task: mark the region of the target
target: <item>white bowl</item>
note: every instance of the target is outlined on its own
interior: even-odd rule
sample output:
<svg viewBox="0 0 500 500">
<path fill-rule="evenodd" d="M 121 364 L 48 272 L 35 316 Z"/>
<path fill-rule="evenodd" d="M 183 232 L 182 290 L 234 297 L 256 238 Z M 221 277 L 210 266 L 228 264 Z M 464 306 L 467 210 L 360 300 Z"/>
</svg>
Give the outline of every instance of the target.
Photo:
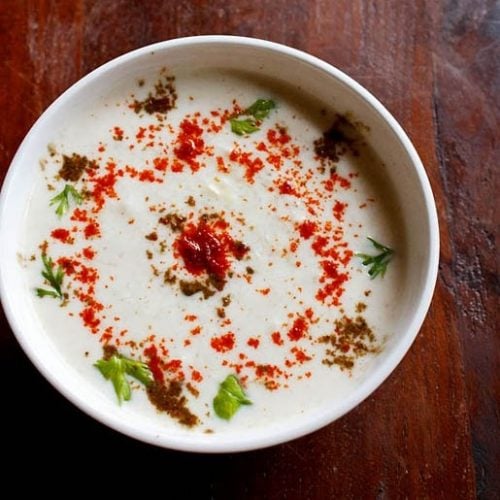
<svg viewBox="0 0 500 500">
<path fill-rule="evenodd" d="M 78 407 L 99 421 L 125 434 L 146 442 L 174 449 L 202 452 L 222 452 L 239 451 L 265 447 L 297 438 L 320 428 L 342 416 L 370 395 L 397 366 L 415 339 L 429 307 L 437 276 L 439 244 L 437 215 L 432 193 L 424 168 L 413 146 L 402 128 L 378 100 L 352 79 L 334 67 L 310 55 L 282 45 L 255 39 L 227 36 L 201 36 L 166 41 L 130 52 L 102 66 L 80 80 L 55 101 L 38 120 L 24 140 L 13 160 L 3 186 L 0 201 L 0 287 L 3 306 L 13 331 L 27 355 L 49 382 Z M 104 91 L 111 82 L 161 68 L 166 65 L 172 68 L 185 65 L 204 67 L 216 66 L 249 71 L 283 80 L 307 91 L 340 113 L 349 112 L 371 129 L 366 139 L 385 163 L 390 183 L 395 187 L 407 240 L 406 270 L 407 284 L 399 316 L 398 331 L 385 345 L 370 373 L 345 400 L 325 404 L 321 410 L 273 427 L 248 429 L 239 436 L 220 434 L 160 433 L 135 415 L 124 412 L 113 400 L 103 398 L 94 387 L 73 370 L 37 322 L 17 258 L 27 204 L 31 194 L 33 170 L 50 139 L 51 130 L 74 110 L 80 108 Z"/>
</svg>

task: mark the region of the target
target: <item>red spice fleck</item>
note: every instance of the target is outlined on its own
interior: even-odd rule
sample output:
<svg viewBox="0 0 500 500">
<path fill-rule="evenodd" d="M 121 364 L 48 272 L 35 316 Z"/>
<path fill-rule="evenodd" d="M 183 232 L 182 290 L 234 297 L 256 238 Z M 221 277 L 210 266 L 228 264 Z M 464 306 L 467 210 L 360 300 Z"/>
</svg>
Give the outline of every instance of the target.
<svg viewBox="0 0 500 500">
<path fill-rule="evenodd" d="M 96 312 L 93 307 L 89 306 L 81 311 L 79 314 L 83 321 L 85 326 L 89 328 L 93 333 L 98 333 L 98 327 L 100 323 L 100 319 L 96 317 Z"/>
<path fill-rule="evenodd" d="M 298 241 L 294 240 L 290 243 L 290 251 L 295 253 L 298 247 Z"/>
<path fill-rule="evenodd" d="M 105 329 L 99 340 L 103 343 L 106 344 L 108 344 L 110 340 L 111 340 L 113 336 L 112 331 L 112 327 L 109 327 Z M 116 344 L 119 345 L 120 345 L 120 340 L 118 339 L 116 339 Z"/>
<path fill-rule="evenodd" d="M 328 238 L 327 238 L 323 236 L 317 236 L 314 240 L 311 246 L 317 256 L 318 255 L 322 256 L 326 255 L 326 252 L 325 247 L 327 247 L 328 243 Z"/>
<path fill-rule="evenodd" d="M 131 178 L 135 178 L 137 177 L 139 173 L 137 169 L 128 165 L 125 166 L 125 171 Z"/>
<path fill-rule="evenodd" d="M 317 229 L 317 225 L 315 222 L 311 221 L 305 221 L 299 225 L 299 232 L 301 236 L 305 239 L 309 239 L 316 231 Z"/>
<path fill-rule="evenodd" d="M 173 359 L 164 364 L 165 371 L 166 370 L 170 372 L 174 372 L 179 371 L 182 367 L 182 360 L 178 359 Z"/>
<path fill-rule="evenodd" d="M 61 228 L 59 228 L 52 231 L 51 234 L 52 237 L 61 241 L 62 243 L 71 244 L 74 242 L 74 238 L 71 237 L 70 233 L 67 229 Z"/>
<path fill-rule="evenodd" d="M 124 175 L 122 170 L 115 171 L 116 165 L 111 162 L 107 164 L 106 169 L 108 173 L 103 175 L 103 176 L 91 178 L 90 181 L 94 184 L 94 188 L 91 193 L 91 194 L 96 206 L 93 212 L 97 212 L 102 209 L 105 203 L 106 197 L 111 198 L 118 198 L 114 188 L 118 177 Z"/>
<path fill-rule="evenodd" d="M 253 184 L 255 175 L 264 168 L 264 164 L 260 158 L 252 159 L 252 154 L 248 152 L 243 152 L 239 150 L 235 149 L 231 151 L 229 156 L 230 160 L 236 162 L 245 168 L 245 172 L 244 176 L 248 183 Z"/>
<path fill-rule="evenodd" d="M 288 143 L 291 139 L 289 135 L 287 134 L 285 130 L 281 129 L 280 130 L 270 129 L 267 133 L 267 138 L 270 143 L 274 145 L 283 145 Z"/>
<path fill-rule="evenodd" d="M 203 153 L 205 144 L 202 138 L 203 131 L 197 124 L 196 120 L 190 120 L 184 119 L 180 125 L 181 131 L 178 135 L 176 141 L 177 146 L 174 149 L 174 153 L 178 159 L 188 164 L 193 172 L 199 171 L 200 165 L 196 159 L 196 157 Z"/>
<path fill-rule="evenodd" d="M 333 214 L 336 219 L 341 222 L 343 221 L 345 210 L 347 206 L 347 203 L 343 203 L 338 201 L 337 200 L 333 208 Z"/>
<path fill-rule="evenodd" d="M 327 260 L 329 261 L 323 261 L 322 260 L 321 265 L 324 271 L 325 276 L 332 279 L 338 279 L 339 275 L 338 268 L 338 264 L 333 261 Z"/>
<path fill-rule="evenodd" d="M 141 141 L 145 136 L 145 132 L 146 134 L 147 129 L 143 127 L 139 127 L 137 134 L 136 133 L 136 137 L 141 143 Z"/>
<path fill-rule="evenodd" d="M 338 306 L 340 303 L 339 299 L 344 291 L 343 284 L 347 281 L 349 276 L 347 272 L 339 272 L 337 263 L 333 261 L 330 260 L 326 261 L 322 261 L 321 263 L 324 273 L 320 281 L 323 282 L 327 281 L 325 286 L 317 292 L 316 299 L 325 302 L 328 298 L 331 305 Z"/>
<path fill-rule="evenodd" d="M 351 183 L 347 178 L 343 177 L 336 173 L 332 173 L 330 177 L 331 178 L 324 181 L 324 185 L 326 190 L 332 192 L 337 184 L 341 187 L 345 189 L 349 189 L 351 187 Z"/>
<path fill-rule="evenodd" d="M 217 223 L 210 225 L 203 221 L 197 225 L 193 224 L 186 225 L 182 233 L 173 244 L 177 254 L 181 256 L 188 271 L 195 275 L 205 273 L 221 278 L 225 277 L 230 265 L 228 258 L 230 253 L 239 260 L 250 250 L 240 242 L 236 242 L 225 232 L 220 230 L 228 225 L 226 224 L 221 225 Z"/>
<path fill-rule="evenodd" d="M 308 325 L 303 317 L 298 317 L 294 322 L 291 328 L 287 334 L 290 340 L 297 341 L 304 337 L 308 331 Z"/>
<path fill-rule="evenodd" d="M 139 175 L 139 180 L 142 182 L 155 182 L 156 180 L 153 170 L 146 169 L 142 171 L 141 171 Z"/>
<path fill-rule="evenodd" d="M 220 156 L 218 156 L 216 157 L 217 165 L 217 170 L 223 173 L 228 173 L 230 172 L 229 168 L 225 165 L 224 159 Z"/>
<path fill-rule="evenodd" d="M 194 328 L 190 330 L 190 333 L 193 335 L 197 335 L 201 333 L 201 327 L 199 326 L 198 326 L 194 327 Z"/>
<path fill-rule="evenodd" d="M 272 341 L 277 345 L 280 346 L 284 343 L 280 333 L 276 331 L 271 334 Z"/>
<path fill-rule="evenodd" d="M 266 161 L 275 167 L 275 169 L 279 170 L 281 168 L 282 164 L 282 157 L 279 155 L 274 154 L 270 154 L 266 157 Z"/>
<path fill-rule="evenodd" d="M 74 279 L 84 284 L 95 285 L 99 277 L 98 271 L 94 268 L 88 267 L 80 263 L 80 270 L 77 272 L 75 272 Z"/>
<path fill-rule="evenodd" d="M 76 259 L 72 259 L 64 257 L 62 257 L 57 260 L 58 265 L 60 265 L 63 269 L 65 274 L 69 276 L 76 272 L 76 268 L 79 264 L 79 263 Z"/>
<path fill-rule="evenodd" d="M 167 170 L 168 162 L 167 158 L 162 158 L 158 157 L 153 159 L 153 164 L 155 169 L 159 171 L 165 172 Z"/>
<path fill-rule="evenodd" d="M 82 251 L 83 255 L 86 259 L 91 260 L 94 258 L 96 252 L 90 247 L 85 247 Z"/>
<path fill-rule="evenodd" d="M 191 322 L 196 320 L 198 316 L 190 314 L 192 315 L 187 315 L 183 318 L 187 321 L 190 321 Z"/>
<path fill-rule="evenodd" d="M 218 337 L 212 337 L 210 344 L 213 349 L 220 353 L 229 351 L 233 349 L 235 344 L 235 337 L 234 333 L 230 332 L 226 334 Z"/>
<path fill-rule="evenodd" d="M 184 166 L 181 162 L 176 159 L 175 158 L 171 168 L 172 172 L 177 173 L 182 172 L 184 168 Z"/>
<path fill-rule="evenodd" d="M 96 236 L 100 236 L 100 228 L 98 223 L 96 222 L 90 222 L 84 229 L 84 234 L 86 239 L 92 238 L 92 237 Z"/>
<path fill-rule="evenodd" d="M 248 345 L 256 349 L 257 349 L 260 343 L 259 339 L 255 338 L 250 338 L 249 340 L 248 338 L 247 345 Z"/>
<path fill-rule="evenodd" d="M 87 222 L 88 220 L 87 211 L 76 207 L 70 219 L 73 221 L 83 222 Z"/>
<path fill-rule="evenodd" d="M 257 292 L 258 292 L 265 296 L 269 294 L 270 292 L 270 288 L 266 288 L 262 289 L 258 289 Z"/>
<path fill-rule="evenodd" d="M 203 377 L 199 371 L 195 370 L 193 370 L 191 375 L 191 379 L 196 382 L 201 382 L 203 379 Z"/>
<path fill-rule="evenodd" d="M 348 264 L 354 254 L 353 251 L 347 249 L 342 253 L 344 253 L 344 257 L 340 257 L 339 255 L 339 260 L 345 267 Z"/>
<path fill-rule="evenodd" d="M 149 359 L 147 364 L 151 371 L 154 379 L 158 382 L 163 383 L 164 381 L 164 374 L 161 368 L 161 359 L 158 354 L 156 346 L 152 345 L 144 349 L 144 355 L 148 357 Z"/>
<path fill-rule="evenodd" d="M 287 195 L 296 196 L 294 197 L 299 197 L 299 195 L 295 189 L 287 182 L 285 181 L 279 185 L 279 190 L 280 194 Z"/>
<path fill-rule="evenodd" d="M 113 139 L 119 141 L 123 140 L 124 132 L 120 127 L 116 126 L 113 129 Z"/>
<path fill-rule="evenodd" d="M 312 359 L 311 357 L 307 355 L 304 351 L 296 347 L 292 347 L 291 351 L 294 355 L 296 360 L 301 364 Z"/>
</svg>

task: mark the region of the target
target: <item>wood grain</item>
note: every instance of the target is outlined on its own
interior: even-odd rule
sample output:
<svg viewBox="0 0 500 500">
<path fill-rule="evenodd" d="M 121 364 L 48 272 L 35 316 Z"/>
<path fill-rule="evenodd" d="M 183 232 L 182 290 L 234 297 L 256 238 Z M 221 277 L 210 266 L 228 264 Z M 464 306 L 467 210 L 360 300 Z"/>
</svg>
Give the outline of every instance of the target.
<svg viewBox="0 0 500 500">
<path fill-rule="evenodd" d="M 397 369 L 375 394 L 345 417 L 318 432 L 288 444 L 245 454 L 213 456 L 188 454 L 157 449 L 123 437 L 84 416 L 48 385 L 20 350 L 3 316 L 1 320 L 0 365 L 7 376 L 3 386 L 7 411 L 2 412 L 4 427 L 12 437 L 5 450 L 12 458 L 10 467 L 35 467 L 49 451 L 59 469 L 78 457 L 91 456 L 91 469 L 111 472 L 108 456 L 123 457 L 126 471 L 134 464 L 125 460 L 132 456 L 145 466 L 159 465 L 171 479 L 167 488 L 173 498 L 263 498 L 275 499 L 374 498 L 499 498 L 500 484 L 499 376 L 500 344 L 498 333 L 499 286 L 498 271 L 499 184 L 500 6 L 494 0 L 370 0 L 274 0 L 149 1 L 117 0 L 34 1 L 3 0 L 0 6 L 0 104 L 0 171 L 3 178 L 16 149 L 33 122 L 54 98 L 83 75 L 117 55 L 146 44 L 175 37 L 202 34 L 234 34 L 265 38 L 311 52 L 345 71 L 374 93 L 388 108 L 408 132 L 424 162 L 435 193 L 440 220 L 442 242 L 440 275 L 430 313 L 412 349 Z M 18 461 L 18 449 L 29 451 Z"/>
</svg>

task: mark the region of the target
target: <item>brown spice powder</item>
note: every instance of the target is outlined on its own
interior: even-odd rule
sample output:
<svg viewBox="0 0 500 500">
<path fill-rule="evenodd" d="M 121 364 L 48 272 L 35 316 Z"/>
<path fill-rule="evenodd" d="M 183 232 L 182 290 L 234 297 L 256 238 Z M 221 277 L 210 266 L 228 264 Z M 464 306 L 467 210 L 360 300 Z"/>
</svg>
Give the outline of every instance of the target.
<svg viewBox="0 0 500 500">
<path fill-rule="evenodd" d="M 86 168 L 92 165 L 86 156 L 81 156 L 75 153 L 73 153 L 71 157 L 63 155 L 63 164 L 61 168 L 58 173 L 61 178 L 67 181 L 75 182 L 79 180 L 83 174 Z"/>
<path fill-rule="evenodd" d="M 162 80 L 160 80 L 156 83 L 154 93 L 149 93 L 148 97 L 142 101 L 135 100 L 132 107 L 136 113 L 143 111 L 149 114 L 159 113 L 162 114 L 166 114 L 175 107 L 177 96 L 174 84 L 175 78 L 170 76 Z"/>
<path fill-rule="evenodd" d="M 180 280 L 179 285 L 182 293 L 187 296 L 191 296 L 201 291 L 204 299 L 207 299 L 216 293 L 205 284 L 201 282 L 197 281 L 190 281 Z"/>
<path fill-rule="evenodd" d="M 188 409 L 186 397 L 182 395 L 182 387 L 180 383 L 176 381 L 165 384 L 154 382 L 147 387 L 147 395 L 152 404 L 160 411 L 164 411 L 180 423 L 189 427 L 193 427 L 199 423 L 199 419 Z"/>
<path fill-rule="evenodd" d="M 159 218 L 159 223 L 166 225 L 174 232 L 178 232 L 182 230 L 186 221 L 186 217 L 179 215 L 175 213 L 170 213 L 166 215 Z"/>
<path fill-rule="evenodd" d="M 326 356 L 322 361 L 323 364 L 330 366 L 337 365 L 342 370 L 348 370 L 352 369 L 357 359 L 369 353 L 376 353 L 380 350 L 375 344 L 375 335 L 362 316 L 357 316 L 355 319 L 344 316 L 339 320 L 335 320 L 335 332 L 330 335 L 326 335 L 317 339 L 319 343 L 324 344 L 329 347 L 325 351 Z"/>
<path fill-rule="evenodd" d="M 175 283 L 177 279 L 171 268 L 169 268 L 165 271 L 164 276 L 164 283 L 167 284 L 171 284 L 169 285 L 175 284 Z"/>
<path fill-rule="evenodd" d="M 356 156 L 358 153 L 354 146 L 356 134 L 355 128 L 345 116 L 337 114 L 330 128 L 324 132 L 322 137 L 314 141 L 314 150 L 319 159 L 323 162 L 329 161 L 334 163 L 339 161 L 340 157 L 350 150 Z"/>
<path fill-rule="evenodd" d="M 362 313 L 367 308 L 366 304 L 362 302 L 358 302 L 355 307 L 356 312 L 358 313 Z"/>
<path fill-rule="evenodd" d="M 149 234 L 145 236 L 145 238 L 151 241 L 156 241 L 158 240 L 158 236 L 156 232 L 154 231 Z"/>
</svg>

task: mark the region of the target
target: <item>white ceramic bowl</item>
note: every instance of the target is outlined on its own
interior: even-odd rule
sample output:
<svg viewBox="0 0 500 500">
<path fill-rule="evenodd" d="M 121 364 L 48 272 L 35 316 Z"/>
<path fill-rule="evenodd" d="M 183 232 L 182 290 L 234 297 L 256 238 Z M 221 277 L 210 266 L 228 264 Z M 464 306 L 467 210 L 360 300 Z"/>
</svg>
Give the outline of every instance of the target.
<svg viewBox="0 0 500 500">
<path fill-rule="evenodd" d="M 3 307 L 12 328 L 24 350 L 39 370 L 57 389 L 82 410 L 103 423 L 125 434 L 153 444 L 175 449 L 203 452 L 223 452 L 247 450 L 269 446 L 305 435 L 339 418 L 369 396 L 397 366 L 415 339 L 429 306 L 437 277 L 439 245 L 437 216 L 431 188 L 421 161 L 406 134 L 382 104 L 360 85 L 339 70 L 312 56 L 285 46 L 255 39 L 225 36 L 202 36 L 168 41 L 142 48 L 124 55 L 98 68 L 71 87 L 46 110 L 27 135 L 13 160 L 3 186 L 0 201 L 0 285 Z M 349 112 L 371 129 L 367 139 L 386 165 L 391 184 L 395 186 L 406 234 L 408 251 L 407 259 L 408 285 L 402 304 L 397 331 L 378 356 L 370 377 L 366 377 L 345 400 L 325 405 L 322 410 L 272 428 L 249 429 L 237 438 L 223 434 L 206 435 L 166 432 L 162 434 L 142 422 L 140 418 L 121 411 L 115 401 L 103 399 L 92 385 L 76 374 L 44 332 L 29 306 L 30 299 L 17 258 L 27 203 L 31 195 L 33 170 L 50 139 L 51 130 L 74 109 L 78 109 L 105 89 L 109 82 L 165 67 L 174 68 L 184 65 L 206 67 L 216 66 L 255 72 L 285 81 L 304 89 L 341 113 Z"/>
</svg>

